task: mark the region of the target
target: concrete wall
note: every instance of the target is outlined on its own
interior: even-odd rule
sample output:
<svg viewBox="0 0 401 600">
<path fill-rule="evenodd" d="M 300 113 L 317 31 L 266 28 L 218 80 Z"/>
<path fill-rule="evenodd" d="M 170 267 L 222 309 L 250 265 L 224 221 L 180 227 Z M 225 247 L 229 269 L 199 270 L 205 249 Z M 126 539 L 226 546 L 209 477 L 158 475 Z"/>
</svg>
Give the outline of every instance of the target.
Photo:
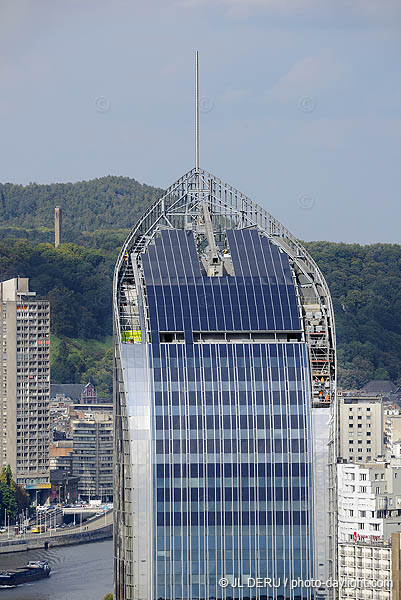
<svg viewBox="0 0 401 600">
<path fill-rule="evenodd" d="M 91 531 L 80 531 L 75 533 L 47 535 L 39 534 L 35 536 L 20 539 L 7 540 L 0 542 L 0 554 L 38 549 L 46 549 L 59 546 L 64 546 L 84 543 L 88 543 L 112 538 L 113 534 L 113 524 Z"/>
</svg>

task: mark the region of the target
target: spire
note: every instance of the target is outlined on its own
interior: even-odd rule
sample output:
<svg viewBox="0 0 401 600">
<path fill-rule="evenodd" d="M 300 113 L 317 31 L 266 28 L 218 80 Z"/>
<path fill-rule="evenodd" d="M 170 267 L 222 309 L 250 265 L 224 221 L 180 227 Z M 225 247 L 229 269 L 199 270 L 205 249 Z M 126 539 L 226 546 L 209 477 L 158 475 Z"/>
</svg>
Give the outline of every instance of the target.
<svg viewBox="0 0 401 600">
<path fill-rule="evenodd" d="M 198 64 L 198 50 L 195 53 L 195 168 L 197 173 L 199 170 L 199 87 Z"/>
</svg>

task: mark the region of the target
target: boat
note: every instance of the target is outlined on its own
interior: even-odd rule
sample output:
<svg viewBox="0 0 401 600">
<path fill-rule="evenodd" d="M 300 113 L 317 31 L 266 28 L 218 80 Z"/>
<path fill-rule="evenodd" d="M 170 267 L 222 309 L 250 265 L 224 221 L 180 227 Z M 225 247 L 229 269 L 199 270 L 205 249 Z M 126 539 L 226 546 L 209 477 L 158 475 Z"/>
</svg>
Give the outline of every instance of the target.
<svg viewBox="0 0 401 600">
<path fill-rule="evenodd" d="M 33 581 L 48 577 L 50 575 L 51 569 L 48 561 L 30 561 L 27 565 L 11 570 L 0 572 L 0 586 L 14 586 Z"/>
</svg>

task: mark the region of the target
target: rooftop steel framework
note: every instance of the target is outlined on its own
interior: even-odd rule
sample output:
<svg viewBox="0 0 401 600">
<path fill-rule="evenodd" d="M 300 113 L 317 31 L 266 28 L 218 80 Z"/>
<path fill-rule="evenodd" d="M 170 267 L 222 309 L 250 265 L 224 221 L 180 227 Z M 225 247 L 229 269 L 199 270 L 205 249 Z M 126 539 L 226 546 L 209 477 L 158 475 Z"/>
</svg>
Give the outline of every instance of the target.
<svg viewBox="0 0 401 600">
<path fill-rule="evenodd" d="M 225 229 L 238 229 L 254 227 L 271 239 L 289 255 L 298 281 L 303 309 L 305 335 L 310 347 L 311 357 L 311 370 L 314 384 L 323 377 L 325 381 L 325 394 L 321 395 L 321 386 L 312 386 L 319 391 L 314 397 L 314 404 L 330 404 L 334 398 L 336 369 L 335 354 L 335 330 L 333 309 L 330 293 L 326 282 L 319 268 L 306 250 L 292 234 L 273 216 L 236 189 L 204 170 L 195 168 L 175 182 L 158 201 L 151 206 L 127 238 L 118 258 L 114 285 L 116 297 L 120 297 L 119 288 L 131 269 L 131 262 L 127 257 L 135 256 L 140 269 L 140 256 L 160 228 L 192 229 L 199 240 L 199 245 L 207 237 L 205 211 L 206 206 L 217 245 Z M 119 330 L 124 330 L 127 315 L 118 310 Z"/>
</svg>

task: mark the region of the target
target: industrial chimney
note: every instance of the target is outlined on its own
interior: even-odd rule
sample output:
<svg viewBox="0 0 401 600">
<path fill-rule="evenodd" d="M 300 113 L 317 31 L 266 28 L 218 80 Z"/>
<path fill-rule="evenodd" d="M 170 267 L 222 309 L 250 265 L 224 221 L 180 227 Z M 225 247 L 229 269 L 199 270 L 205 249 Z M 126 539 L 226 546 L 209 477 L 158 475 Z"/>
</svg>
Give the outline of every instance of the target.
<svg viewBox="0 0 401 600">
<path fill-rule="evenodd" d="M 62 242 L 62 209 L 56 205 L 55 210 L 55 247 L 57 248 Z"/>
</svg>

